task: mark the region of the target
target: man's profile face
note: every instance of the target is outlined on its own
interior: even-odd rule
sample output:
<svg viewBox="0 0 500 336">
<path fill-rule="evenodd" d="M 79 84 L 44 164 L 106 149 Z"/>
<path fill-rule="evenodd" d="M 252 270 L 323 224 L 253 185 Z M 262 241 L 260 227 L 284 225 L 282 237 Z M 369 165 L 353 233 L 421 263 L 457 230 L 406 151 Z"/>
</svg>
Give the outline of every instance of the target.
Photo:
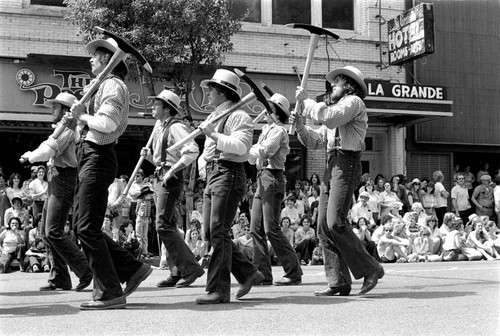
<svg viewBox="0 0 500 336">
<path fill-rule="evenodd" d="M 95 75 L 97 75 L 102 72 L 108 63 L 110 58 L 110 56 L 101 50 L 97 50 L 94 54 L 90 60 L 92 73 Z"/>
</svg>

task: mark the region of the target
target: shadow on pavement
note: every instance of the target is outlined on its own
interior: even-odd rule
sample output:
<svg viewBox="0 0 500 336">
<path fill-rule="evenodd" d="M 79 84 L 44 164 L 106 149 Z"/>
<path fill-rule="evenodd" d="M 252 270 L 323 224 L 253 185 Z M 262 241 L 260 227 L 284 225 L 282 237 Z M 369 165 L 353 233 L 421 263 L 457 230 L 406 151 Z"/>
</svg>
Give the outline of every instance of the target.
<svg viewBox="0 0 500 336">
<path fill-rule="evenodd" d="M 54 305 L 41 305 L 29 307 L 27 306 L 20 307 L 0 308 L 0 316 L 14 315 L 12 317 L 38 317 L 43 316 L 66 315 L 70 315 L 78 313 L 82 311 L 78 308 L 70 305 L 62 304 L 56 304 Z"/>
</svg>

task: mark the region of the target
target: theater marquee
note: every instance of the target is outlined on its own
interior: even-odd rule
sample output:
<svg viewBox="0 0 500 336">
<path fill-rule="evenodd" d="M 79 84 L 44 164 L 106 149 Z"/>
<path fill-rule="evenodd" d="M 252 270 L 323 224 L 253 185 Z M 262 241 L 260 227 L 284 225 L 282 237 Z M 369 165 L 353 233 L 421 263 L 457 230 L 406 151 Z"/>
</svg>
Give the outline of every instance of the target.
<svg viewBox="0 0 500 336">
<path fill-rule="evenodd" d="M 423 3 L 416 6 L 387 22 L 388 28 L 388 42 L 389 64 L 394 65 L 400 65 L 434 52 L 434 25 L 433 4 Z"/>
</svg>

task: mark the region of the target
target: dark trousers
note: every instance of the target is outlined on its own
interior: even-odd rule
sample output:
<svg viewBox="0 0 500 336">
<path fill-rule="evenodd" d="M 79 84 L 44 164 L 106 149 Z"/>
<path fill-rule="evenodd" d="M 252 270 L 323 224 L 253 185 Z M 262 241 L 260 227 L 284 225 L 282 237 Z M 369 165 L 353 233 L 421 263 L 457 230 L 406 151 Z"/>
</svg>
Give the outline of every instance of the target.
<svg viewBox="0 0 500 336">
<path fill-rule="evenodd" d="M 68 235 L 64 233 L 64 228 L 68 218 L 73 203 L 77 177 L 77 168 L 66 168 L 54 167 L 51 171 L 51 179 L 49 183 L 48 192 L 49 196 L 45 203 L 43 211 L 41 233 L 46 243 L 47 251 L 47 257 L 51 266 L 48 282 L 58 287 L 72 287 L 71 278 L 68 269 L 68 264 L 78 278 L 90 277 L 92 274 L 85 256 L 76 244 Z"/>
<path fill-rule="evenodd" d="M 80 242 L 94 276 L 94 291 L 93 296 L 94 300 L 109 300 L 123 295 L 121 284 L 125 282 L 141 267 L 142 263 L 134 258 L 132 254 L 121 247 L 101 230 L 107 205 L 108 187 L 113 181 L 117 173 L 117 160 L 113 145 L 98 145 L 85 141 L 78 146 L 78 156 L 80 160 L 74 212 L 75 233 Z"/>
<path fill-rule="evenodd" d="M 268 250 L 267 239 L 268 239 L 285 272 L 284 276 L 293 279 L 299 279 L 303 275 L 296 253 L 283 233 L 279 225 L 281 210 L 281 204 L 284 198 L 285 188 L 285 182 L 283 171 L 279 170 L 269 170 L 265 169 L 258 173 L 257 182 L 257 189 L 252 203 L 251 230 L 253 238 L 254 251 L 252 263 L 264 276 L 266 281 L 273 281 L 270 255 Z"/>
<path fill-rule="evenodd" d="M 323 247 L 324 264 L 327 281 L 330 287 L 346 285 L 352 283 L 349 271 L 351 271 L 356 280 L 376 272 L 382 266 L 368 253 L 360 240 L 353 231 L 347 220 L 347 216 L 354 192 L 359 185 L 361 174 L 361 152 L 354 152 L 338 150 L 330 151 L 328 166 L 330 177 L 323 179 L 328 187 L 322 187 L 319 204 L 319 240 Z"/>
<path fill-rule="evenodd" d="M 206 288 L 206 292 L 230 293 L 231 272 L 239 283 L 243 283 L 257 271 L 253 264 L 237 249 L 230 236 L 231 226 L 236 214 L 238 204 L 245 193 L 246 183 L 246 177 L 243 163 L 237 163 L 229 161 L 208 164 L 207 171 L 207 184 L 204 192 L 203 219 L 204 230 L 207 239 L 213 248 L 213 252 L 209 262 Z"/>
<path fill-rule="evenodd" d="M 155 190 L 157 199 L 156 210 L 156 230 L 168 253 L 167 260 L 172 276 L 177 276 L 186 277 L 203 269 L 198 263 L 193 253 L 178 232 L 174 214 L 176 205 L 183 190 L 184 183 L 181 171 L 176 174 L 177 178 L 174 177 L 169 180 L 166 187 L 162 185 L 162 181 L 158 180 L 155 184 Z"/>
</svg>

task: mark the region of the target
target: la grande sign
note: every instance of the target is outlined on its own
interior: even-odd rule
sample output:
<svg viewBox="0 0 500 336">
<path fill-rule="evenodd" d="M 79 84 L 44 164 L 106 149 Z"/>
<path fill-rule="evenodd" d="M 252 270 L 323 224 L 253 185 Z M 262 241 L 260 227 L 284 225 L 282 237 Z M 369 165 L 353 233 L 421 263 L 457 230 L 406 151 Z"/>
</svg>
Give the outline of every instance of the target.
<svg viewBox="0 0 500 336">
<path fill-rule="evenodd" d="M 386 82 L 372 81 L 367 80 L 366 82 L 368 90 L 368 96 L 389 97 L 398 98 L 417 99 L 440 100 L 447 100 L 445 87 L 435 86 L 425 86 L 406 84 Z"/>
</svg>

